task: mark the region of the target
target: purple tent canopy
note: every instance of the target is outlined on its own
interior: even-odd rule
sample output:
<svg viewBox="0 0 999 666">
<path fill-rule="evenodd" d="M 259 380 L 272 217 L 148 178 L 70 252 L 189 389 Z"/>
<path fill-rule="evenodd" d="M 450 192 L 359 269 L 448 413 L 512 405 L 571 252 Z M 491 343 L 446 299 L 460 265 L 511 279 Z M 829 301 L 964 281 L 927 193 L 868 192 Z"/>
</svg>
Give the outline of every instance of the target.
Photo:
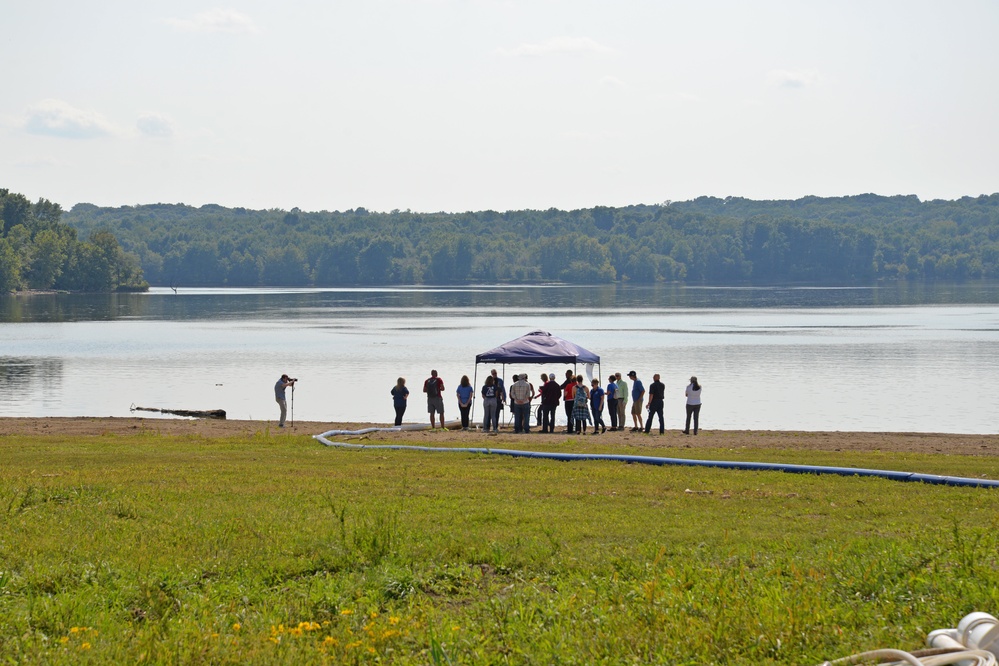
<svg viewBox="0 0 999 666">
<path fill-rule="evenodd" d="M 500 363 L 504 364 L 523 363 L 592 363 L 597 364 L 601 361 L 599 356 L 573 343 L 539 330 L 525 335 L 476 356 L 476 363 Z"/>
</svg>

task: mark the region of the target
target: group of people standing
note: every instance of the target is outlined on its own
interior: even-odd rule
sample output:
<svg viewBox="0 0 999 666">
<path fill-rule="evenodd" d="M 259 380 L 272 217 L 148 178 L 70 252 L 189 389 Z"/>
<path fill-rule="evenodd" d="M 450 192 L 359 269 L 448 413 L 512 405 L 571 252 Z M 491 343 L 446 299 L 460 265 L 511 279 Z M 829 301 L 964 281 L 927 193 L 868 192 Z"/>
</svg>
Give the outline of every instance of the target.
<svg viewBox="0 0 999 666">
<path fill-rule="evenodd" d="M 567 423 L 566 434 L 586 434 L 590 425 L 594 436 L 609 430 L 603 419 L 604 408 L 608 413 L 611 431 L 626 431 L 629 397 L 631 405 L 632 431 L 650 433 L 654 418 L 658 417 L 660 435 L 665 432 L 664 406 L 665 400 L 665 386 L 657 373 L 647 390 L 634 369 L 627 374 L 627 380 L 619 373 L 611 374 L 605 389 L 596 378 L 587 386 L 583 376 L 566 369 L 564 382 L 558 384 L 554 374 L 540 373 L 541 382 L 537 388 L 528 380 L 528 374 L 514 375 L 508 394 L 504 381 L 494 368 L 486 378 L 480 392 L 483 404 L 482 430 L 497 433 L 502 412 L 508 403 L 512 411 L 515 433 L 531 433 L 531 402 L 540 399 L 541 433 L 554 433 L 556 416 L 560 400 L 564 406 Z M 441 429 L 445 428 L 444 415 L 444 383 L 435 369 L 422 387 L 426 395 L 431 427 L 436 429 L 438 416 Z M 686 403 L 686 420 L 683 434 L 690 434 L 692 420 L 694 436 L 698 433 L 702 388 L 695 375 L 685 389 Z M 470 429 L 469 417 L 475 390 L 465 374 L 456 389 L 462 429 Z M 391 392 L 396 413 L 395 426 L 401 425 L 409 394 L 405 378 L 399 377 Z M 642 418 L 643 407 L 648 413 L 643 427 Z"/>
</svg>

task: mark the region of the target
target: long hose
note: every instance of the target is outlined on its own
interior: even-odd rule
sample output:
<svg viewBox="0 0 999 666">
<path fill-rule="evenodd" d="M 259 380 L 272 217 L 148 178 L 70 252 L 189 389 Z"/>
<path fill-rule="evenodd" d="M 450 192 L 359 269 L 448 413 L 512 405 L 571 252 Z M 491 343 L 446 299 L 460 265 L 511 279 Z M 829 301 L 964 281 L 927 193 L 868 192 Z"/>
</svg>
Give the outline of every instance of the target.
<svg viewBox="0 0 999 666">
<path fill-rule="evenodd" d="M 641 464 L 704 467 L 739 470 L 764 471 L 810 474 L 831 474 L 843 476 L 877 477 L 895 481 L 916 482 L 951 486 L 999 488 L 999 481 L 908 472 L 859 468 L 751 462 L 722 461 L 612 454 L 557 453 L 487 448 L 463 448 L 396 445 L 372 445 L 330 441 L 330 437 L 360 435 L 375 432 L 389 432 L 401 430 L 403 428 L 368 428 L 354 431 L 332 430 L 313 437 L 327 446 L 354 448 L 389 449 L 436 452 L 469 453 L 555 460 L 567 462 L 599 460 Z"/>
</svg>

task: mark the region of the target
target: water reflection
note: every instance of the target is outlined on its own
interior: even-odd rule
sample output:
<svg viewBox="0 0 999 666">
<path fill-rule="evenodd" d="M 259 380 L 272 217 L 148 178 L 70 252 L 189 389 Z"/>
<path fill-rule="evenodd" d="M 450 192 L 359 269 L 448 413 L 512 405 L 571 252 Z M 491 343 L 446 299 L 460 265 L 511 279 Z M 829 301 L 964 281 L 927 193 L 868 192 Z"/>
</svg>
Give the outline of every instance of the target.
<svg viewBox="0 0 999 666">
<path fill-rule="evenodd" d="M 10 409 L 39 402 L 47 404 L 58 402 L 61 396 L 64 373 L 64 363 L 62 359 L 53 357 L 31 358 L 0 356 L 0 401 Z"/>
<path fill-rule="evenodd" d="M 894 282 L 863 287 L 704 287 L 669 284 L 631 286 L 619 284 L 572 287 L 528 286 L 497 286 L 317 289 L 286 290 L 272 289 L 187 289 L 176 293 L 168 289 L 153 289 L 149 293 L 98 295 L 45 294 L 0 297 L 0 322 L 62 322 L 131 319 L 174 320 L 305 317 L 326 316 L 335 311 L 353 311 L 356 317 L 369 310 L 375 312 L 396 309 L 411 311 L 463 310 L 468 316 L 503 313 L 514 314 L 525 309 L 591 312 L 596 315 L 630 309 L 638 310 L 720 308 L 802 308 L 891 306 L 948 304 L 999 304 L 999 282 L 984 281 L 961 283 Z"/>
</svg>

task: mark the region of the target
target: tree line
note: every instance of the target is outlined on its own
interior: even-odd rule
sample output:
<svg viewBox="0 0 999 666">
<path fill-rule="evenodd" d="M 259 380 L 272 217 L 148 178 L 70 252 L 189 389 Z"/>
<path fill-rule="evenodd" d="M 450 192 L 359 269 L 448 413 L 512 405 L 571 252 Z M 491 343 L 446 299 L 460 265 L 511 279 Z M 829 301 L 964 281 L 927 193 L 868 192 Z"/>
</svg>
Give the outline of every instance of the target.
<svg viewBox="0 0 999 666">
<path fill-rule="evenodd" d="M 921 201 L 916 197 L 866 195 L 769 201 L 706 197 L 682 202 L 569 210 L 480 211 L 460 213 L 374 212 L 361 208 L 346 211 L 252 210 L 211 205 L 156 204 L 110 208 L 78 203 L 63 220 L 82 233 L 111 232 L 138 261 L 147 280 L 157 285 L 272 286 L 566 282 L 584 284 L 618 281 L 723 284 L 754 283 L 865 283 L 880 279 L 966 279 L 999 277 L 999 194 L 950 200 Z"/>
<path fill-rule="evenodd" d="M 77 229 L 61 223 L 62 209 L 58 204 L 42 199 L 33 204 L 23 195 L 0 189 L 0 294 L 27 289 L 42 290 L 52 289 L 91 292 L 105 292 L 148 289 L 148 283 L 143 279 L 138 257 L 125 252 L 114 235 L 106 230 L 95 230 L 86 241 L 79 240 Z"/>
</svg>

